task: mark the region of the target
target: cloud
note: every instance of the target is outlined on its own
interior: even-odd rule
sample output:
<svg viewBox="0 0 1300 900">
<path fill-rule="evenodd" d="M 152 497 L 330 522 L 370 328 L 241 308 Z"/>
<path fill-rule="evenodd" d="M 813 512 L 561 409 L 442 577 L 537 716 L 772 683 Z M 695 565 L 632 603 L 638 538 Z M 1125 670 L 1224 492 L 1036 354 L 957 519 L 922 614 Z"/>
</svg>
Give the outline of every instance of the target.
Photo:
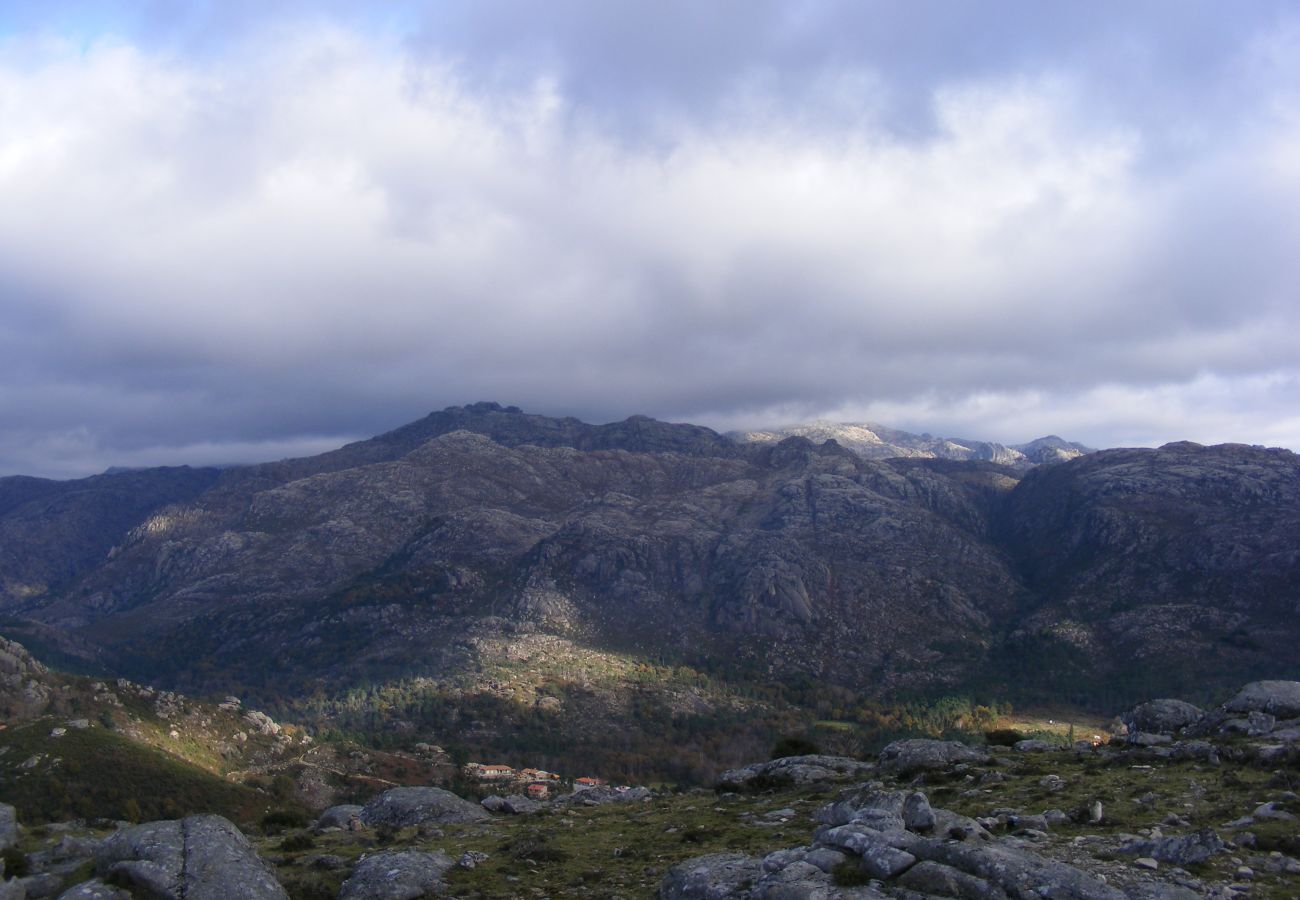
<svg viewBox="0 0 1300 900">
<path fill-rule="evenodd" d="M 0 442 L 0 470 L 72 475 L 130 461 L 227 462 L 319 448 L 322 441 L 377 432 L 440 406 L 484 398 L 603 420 L 640 412 L 717 424 L 758 424 L 835 412 L 1008 441 L 1052 430 L 1095 443 L 1153 443 L 1189 436 L 1300 444 L 1300 423 L 1283 410 L 1296 398 L 1300 214 L 1300 29 L 1264 16 L 1208 24 L 1201 6 L 1168 41 L 1126 45 L 1112 25 L 1067 41 L 1065 21 L 965 49 L 948 61 L 939 50 L 958 32 L 994 35 L 996 20 L 972 22 L 965 11 L 927 32 L 897 6 L 877 3 L 867 53 L 842 36 L 867 25 L 845 8 L 812 3 L 799 23 L 784 3 L 731 17 L 724 4 L 678 19 L 630 6 L 587 16 L 561 2 L 544 19 L 531 3 L 487 20 L 458 6 L 409 8 L 402 29 L 359 22 L 354 12 L 260 21 L 242 6 L 201 52 L 189 52 L 196 32 L 141 8 L 129 29 L 86 42 L 32 29 L 0 40 L 0 416 L 16 424 Z M 1096 67 L 1159 74 L 1139 95 L 1180 98 L 1150 117 Z M 1206 45 L 1216 81 L 1199 110 L 1190 94 L 1206 83 L 1188 60 Z M 679 68 L 660 74 L 673 34 L 688 33 Z"/>
</svg>

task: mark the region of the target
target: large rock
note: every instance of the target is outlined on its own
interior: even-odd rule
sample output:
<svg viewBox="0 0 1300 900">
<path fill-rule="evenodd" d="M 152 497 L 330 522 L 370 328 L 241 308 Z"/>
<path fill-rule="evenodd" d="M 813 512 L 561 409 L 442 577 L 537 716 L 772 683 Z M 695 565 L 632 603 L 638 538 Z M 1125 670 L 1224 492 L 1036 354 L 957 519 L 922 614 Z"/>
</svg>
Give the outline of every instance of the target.
<svg viewBox="0 0 1300 900">
<path fill-rule="evenodd" d="M 478 805 L 465 800 L 446 790 L 430 787 L 398 787 L 387 791 L 372 800 L 362 808 L 361 820 L 369 826 L 386 825 L 398 827 L 415 826 L 425 824 L 453 824 L 486 820 L 490 818 L 489 814 Z"/>
<path fill-rule="evenodd" d="M 573 792 L 557 799 L 556 803 L 561 805 L 590 806 L 632 802 L 645 800 L 653 796 L 653 792 L 644 787 L 619 788 L 607 786 L 602 786 Z"/>
<path fill-rule="evenodd" d="M 131 895 L 125 890 L 111 886 L 98 879 L 94 879 L 79 884 L 66 890 L 58 896 L 58 900 L 132 900 Z"/>
<path fill-rule="evenodd" d="M 943 741 L 927 739 L 908 739 L 893 742 L 882 750 L 879 757 L 879 766 L 882 772 L 899 775 L 907 775 L 925 771 L 946 769 L 962 763 L 973 764 L 985 763 L 990 759 L 987 752 L 956 741 Z"/>
<path fill-rule="evenodd" d="M 991 842 L 957 843 L 922 838 L 911 845 L 910 850 L 914 855 L 961 871 L 990 883 L 1012 897 L 1049 897 L 1053 900 L 1125 900 L 1125 894 L 1080 869 L 1029 851 Z"/>
<path fill-rule="evenodd" d="M 346 829 L 354 818 L 359 818 L 363 809 L 361 805 L 344 804 L 331 807 L 322 812 L 316 824 L 317 830 L 332 827 Z"/>
<path fill-rule="evenodd" d="M 97 873 L 118 883 L 126 883 L 135 894 L 159 900 L 225 900 L 236 896 L 244 900 L 287 900 L 287 895 L 247 840 L 232 823 L 216 815 L 197 815 L 178 821 L 162 821 L 147 823 L 120 831 L 102 841 L 95 855 Z"/>
<path fill-rule="evenodd" d="M 438 852 L 401 851 L 377 853 L 363 858 L 357 865 L 351 877 L 342 885 L 338 900 L 413 900 L 433 895 L 444 889 L 443 874 L 455 864 L 448 855 Z"/>
<path fill-rule="evenodd" d="M 686 861 L 670 868 L 662 880 L 659 891 L 660 900 L 723 900 L 748 898 L 752 887 L 764 874 L 762 860 L 735 852 L 704 856 Z"/>
<path fill-rule="evenodd" d="M 12 805 L 0 803 L 0 850 L 4 850 L 17 844 L 19 836 L 17 822 L 16 809 Z"/>
<path fill-rule="evenodd" d="M 836 800 L 817 809 L 813 815 L 815 821 L 831 826 L 838 826 L 856 822 L 864 822 L 879 830 L 900 830 L 904 828 L 904 808 L 909 794 L 902 791 L 883 790 L 871 784 L 844 791 Z"/>
<path fill-rule="evenodd" d="M 898 883 L 901 887 L 927 896 L 962 898 L 966 900 L 982 900 L 998 896 L 1000 892 L 985 880 L 945 865 L 930 861 L 923 861 L 914 866 L 901 876 Z"/>
<path fill-rule="evenodd" d="M 1122 721 L 1134 732 L 1165 734 L 1174 734 L 1186 727 L 1194 724 L 1202 718 L 1204 713 L 1201 709 L 1187 702 L 1175 699 L 1157 699 L 1143 703 L 1121 716 Z"/>
<path fill-rule="evenodd" d="M 485 798 L 481 803 L 482 807 L 491 812 L 502 813 L 510 815 L 521 815 L 533 813 L 543 808 L 543 804 L 522 795 L 515 794 L 504 797 L 495 795 Z"/>
<path fill-rule="evenodd" d="M 1139 857 L 1149 857 L 1164 863 L 1181 866 L 1195 865 L 1205 862 L 1225 849 L 1225 844 L 1212 829 L 1204 829 L 1195 833 L 1150 840 L 1132 841 L 1122 846 L 1119 852 Z"/>
<path fill-rule="evenodd" d="M 1300 682 L 1275 680 L 1254 682 L 1246 685 L 1232 698 L 1223 705 L 1224 711 L 1241 715 L 1256 712 L 1272 715 L 1279 719 L 1286 719 L 1300 717 Z"/>
<path fill-rule="evenodd" d="M 719 777 L 718 788 L 729 790 L 741 790 L 774 786 L 804 785 L 814 783 L 857 780 L 864 777 L 874 768 L 872 764 L 845 757 L 818 755 L 804 755 L 776 759 L 725 772 Z"/>
</svg>

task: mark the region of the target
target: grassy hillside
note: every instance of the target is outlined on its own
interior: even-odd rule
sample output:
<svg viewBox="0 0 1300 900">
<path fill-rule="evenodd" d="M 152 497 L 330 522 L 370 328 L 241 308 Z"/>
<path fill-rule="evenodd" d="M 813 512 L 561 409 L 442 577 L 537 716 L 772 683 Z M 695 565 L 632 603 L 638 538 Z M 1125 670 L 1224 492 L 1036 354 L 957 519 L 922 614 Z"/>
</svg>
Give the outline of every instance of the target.
<svg viewBox="0 0 1300 900">
<path fill-rule="evenodd" d="M 69 728 L 65 719 L 45 717 L 0 731 L 0 796 L 18 808 L 22 822 L 33 823 L 81 818 L 106 818 L 144 821 L 201 812 L 216 812 L 238 821 L 249 821 L 267 805 L 267 798 L 252 788 L 223 779 L 183 759 L 141 743 L 94 722 L 87 728 Z M 53 736 L 55 729 L 67 729 L 61 736 Z"/>
</svg>

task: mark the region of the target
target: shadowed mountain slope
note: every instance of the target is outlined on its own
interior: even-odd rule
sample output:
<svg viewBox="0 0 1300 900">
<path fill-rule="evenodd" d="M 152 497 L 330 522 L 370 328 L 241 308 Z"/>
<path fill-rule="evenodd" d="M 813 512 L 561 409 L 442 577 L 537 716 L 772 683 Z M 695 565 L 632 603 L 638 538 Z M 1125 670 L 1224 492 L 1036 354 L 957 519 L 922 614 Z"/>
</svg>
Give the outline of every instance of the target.
<svg viewBox="0 0 1300 900">
<path fill-rule="evenodd" d="M 1109 702 L 1147 677 L 1183 687 L 1201 676 L 1179 660 L 1206 659 L 1208 680 L 1242 681 L 1242 675 L 1293 673 L 1300 552 L 1300 462 L 1289 452 L 1235 446 L 1106 451 L 1028 472 L 984 462 L 917 458 L 867 460 L 832 441 L 818 445 L 803 437 L 738 445 L 707 429 L 637 418 L 605 426 L 534 416 L 490 403 L 446 410 L 387 434 L 316 457 L 203 475 L 186 495 L 119 515 L 98 545 L 70 558 L 56 535 L 1 559 L 2 583 L 29 586 L 0 596 L 9 630 L 97 659 L 108 669 L 201 691 L 232 687 L 289 694 L 397 675 L 472 670 L 475 635 L 549 632 L 583 644 L 652 659 L 680 660 L 737 681 L 809 679 L 869 694 L 940 691 L 973 684 L 1011 693 L 1042 685 Z M 30 515 L 42 487 L 19 481 L 5 488 L 16 499 L 0 510 L 0 529 Z M 88 520 L 100 509 L 88 497 L 69 501 Z M 62 572 L 42 580 L 23 573 Z"/>
</svg>

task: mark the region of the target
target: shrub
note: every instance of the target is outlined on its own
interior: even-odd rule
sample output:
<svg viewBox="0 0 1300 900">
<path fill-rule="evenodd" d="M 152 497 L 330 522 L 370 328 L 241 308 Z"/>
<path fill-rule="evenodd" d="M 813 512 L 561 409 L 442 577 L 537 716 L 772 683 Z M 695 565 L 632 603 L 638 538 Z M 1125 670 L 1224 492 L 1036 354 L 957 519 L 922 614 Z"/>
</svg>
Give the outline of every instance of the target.
<svg viewBox="0 0 1300 900">
<path fill-rule="evenodd" d="M 280 844 L 280 849 L 287 852 L 296 852 L 311 849 L 315 847 L 315 841 L 312 835 L 306 831 L 300 831 L 284 838 Z"/>
<path fill-rule="evenodd" d="M 815 742 L 807 737 L 794 735 L 787 735 L 778 739 L 772 749 L 770 759 L 776 759 L 793 756 L 799 756 L 817 754 L 821 752 L 820 746 Z"/>
<path fill-rule="evenodd" d="M 0 857 L 3 861 L 3 870 L 5 880 L 24 877 L 30 873 L 30 867 L 27 857 L 15 847 L 9 847 L 0 853 Z"/>
<path fill-rule="evenodd" d="M 281 808 L 270 811 L 263 816 L 261 823 L 263 830 L 268 834 L 276 834 L 287 828 L 304 828 L 309 824 L 310 820 L 309 816 L 304 810 L 296 808 Z"/>
<path fill-rule="evenodd" d="M 1026 739 L 1024 733 L 1014 729 L 1005 728 L 1003 729 L 996 729 L 984 732 L 984 737 L 988 745 L 999 746 L 1011 746 L 1020 741 Z"/>
</svg>

